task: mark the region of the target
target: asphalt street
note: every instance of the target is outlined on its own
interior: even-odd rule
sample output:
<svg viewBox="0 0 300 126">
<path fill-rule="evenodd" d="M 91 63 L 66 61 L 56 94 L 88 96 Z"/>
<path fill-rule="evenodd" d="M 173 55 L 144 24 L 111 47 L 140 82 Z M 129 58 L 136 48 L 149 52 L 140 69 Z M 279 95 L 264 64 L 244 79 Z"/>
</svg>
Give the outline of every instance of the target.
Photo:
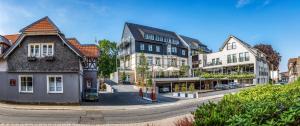
<svg viewBox="0 0 300 126">
<path fill-rule="evenodd" d="M 110 105 L 124 106 L 124 109 L 110 109 L 90 110 L 86 109 L 78 110 L 30 110 L 18 109 L 0 108 L 0 124 L 31 124 L 35 123 L 42 124 L 123 124 L 138 123 L 159 120 L 167 118 L 176 116 L 183 115 L 193 112 L 196 108 L 204 103 L 208 103 L 208 100 L 189 100 L 177 98 L 168 97 L 164 95 L 158 95 L 159 102 L 154 104 L 160 106 L 152 107 L 150 106 L 154 106 L 148 101 L 141 99 L 138 95 L 137 91 L 133 89 L 130 85 L 119 85 L 115 87 L 117 93 L 103 95 L 99 102 L 93 103 L 83 103 L 83 106 L 95 108 L 94 107 L 100 108 L 103 107 L 114 107 Z M 220 94 L 224 94 L 238 91 L 241 89 L 232 89 L 234 90 L 229 90 L 212 92 L 201 94 L 200 93 L 200 97 L 205 97 L 214 96 Z M 143 105 L 148 107 L 144 107 L 135 109 L 127 109 L 125 108 L 132 105 Z M 217 101 L 222 98 L 216 98 L 214 99 L 210 99 L 210 101 Z M 168 104 L 180 100 L 182 100 L 177 104 Z"/>
</svg>

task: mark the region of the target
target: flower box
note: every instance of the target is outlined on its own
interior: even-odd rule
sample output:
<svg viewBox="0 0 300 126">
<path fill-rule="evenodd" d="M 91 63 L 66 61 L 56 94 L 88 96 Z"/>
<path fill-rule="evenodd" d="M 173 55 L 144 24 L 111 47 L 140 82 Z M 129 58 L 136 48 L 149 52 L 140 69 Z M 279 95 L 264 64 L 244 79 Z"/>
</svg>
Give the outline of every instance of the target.
<svg viewBox="0 0 300 126">
<path fill-rule="evenodd" d="M 35 57 L 27 57 L 27 60 L 30 61 L 36 61 L 38 59 Z"/>
<path fill-rule="evenodd" d="M 179 97 L 179 93 L 178 92 L 174 92 L 173 95 L 175 97 Z"/>
<path fill-rule="evenodd" d="M 184 93 L 180 92 L 180 97 L 186 97 L 186 93 Z"/>
<path fill-rule="evenodd" d="M 54 59 L 54 56 L 47 56 L 45 57 L 46 61 L 54 61 L 55 57 Z"/>
<path fill-rule="evenodd" d="M 187 96 L 189 98 L 197 98 L 197 93 L 188 93 Z"/>
</svg>

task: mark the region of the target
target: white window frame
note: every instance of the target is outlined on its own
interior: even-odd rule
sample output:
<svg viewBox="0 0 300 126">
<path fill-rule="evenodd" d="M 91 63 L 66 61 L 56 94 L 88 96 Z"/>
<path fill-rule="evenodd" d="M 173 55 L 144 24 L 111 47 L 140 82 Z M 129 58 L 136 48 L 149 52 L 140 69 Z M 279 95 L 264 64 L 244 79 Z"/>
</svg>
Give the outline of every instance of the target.
<svg viewBox="0 0 300 126">
<path fill-rule="evenodd" d="M 182 50 L 182 55 L 185 55 L 185 50 Z"/>
<path fill-rule="evenodd" d="M 63 89 L 64 91 L 63 86 L 64 88 L 63 80 L 63 76 L 61 75 L 47 75 L 47 93 L 63 93 Z M 62 90 L 60 91 L 56 91 L 56 77 L 61 77 L 61 78 L 62 83 L 61 81 L 62 88 L 61 86 Z M 50 87 L 49 83 L 50 85 L 49 81 L 49 77 L 54 77 L 55 79 L 55 85 L 54 83 L 55 87 L 55 91 L 50 91 Z"/>
<path fill-rule="evenodd" d="M 153 51 L 152 45 L 148 45 L 148 51 Z"/>
<path fill-rule="evenodd" d="M 54 56 L 54 43 L 42 43 L 40 49 L 41 47 L 41 57 L 50 56 Z M 52 47 L 51 52 L 52 50 L 52 54 L 49 55 L 49 45 L 53 46 Z M 46 55 L 42 54 L 44 53 L 44 49 L 43 46 L 46 45 L 47 46 L 46 51 Z"/>
<path fill-rule="evenodd" d="M 28 57 L 40 57 L 41 55 L 41 47 L 40 43 L 29 43 L 28 46 Z M 37 44 L 39 47 L 38 55 L 36 55 L 36 52 L 35 52 Z M 33 54 L 31 54 L 31 46 L 35 47 L 33 48 L 34 50 Z"/>
<path fill-rule="evenodd" d="M 19 93 L 33 93 L 33 88 L 34 88 L 33 84 L 34 86 L 33 81 L 33 75 L 19 75 L 19 79 L 18 77 L 19 81 L 18 79 L 19 84 L 18 82 L 19 86 Z M 31 77 L 32 79 L 32 91 L 27 91 L 27 87 L 26 86 L 26 91 L 22 91 L 21 88 L 21 77 Z"/>
<path fill-rule="evenodd" d="M 140 44 L 140 50 L 144 50 L 144 44 Z"/>
<path fill-rule="evenodd" d="M 156 46 L 156 52 L 160 52 L 160 46 Z"/>
</svg>

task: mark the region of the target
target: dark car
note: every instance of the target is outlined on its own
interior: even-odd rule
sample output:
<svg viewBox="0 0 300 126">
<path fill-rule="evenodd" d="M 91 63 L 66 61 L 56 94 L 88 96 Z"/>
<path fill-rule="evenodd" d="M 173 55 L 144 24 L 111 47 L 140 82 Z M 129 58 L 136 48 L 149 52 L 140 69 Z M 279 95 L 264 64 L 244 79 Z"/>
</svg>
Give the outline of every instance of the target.
<svg viewBox="0 0 300 126">
<path fill-rule="evenodd" d="M 99 97 L 98 90 L 95 88 L 90 88 L 92 89 L 87 89 L 85 93 L 85 100 L 88 101 L 99 101 Z"/>
<path fill-rule="evenodd" d="M 240 86 L 240 84 L 236 82 L 230 82 L 228 85 L 230 89 L 233 89 L 241 87 Z"/>
<path fill-rule="evenodd" d="M 214 88 L 218 90 L 225 90 L 229 88 L 228 85 L 222 84 L 217 84 Z"/>
</svg>

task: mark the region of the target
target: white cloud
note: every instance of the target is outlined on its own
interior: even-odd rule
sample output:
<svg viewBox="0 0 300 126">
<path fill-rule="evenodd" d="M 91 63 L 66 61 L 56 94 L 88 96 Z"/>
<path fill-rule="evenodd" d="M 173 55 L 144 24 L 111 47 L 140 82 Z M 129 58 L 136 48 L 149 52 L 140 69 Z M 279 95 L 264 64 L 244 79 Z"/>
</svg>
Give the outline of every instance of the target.
<svg viewBox="0 0 300 126">
<path fill-rule="evenodd" d="M 238 0 L 237 4 L 236 5 L 237 8 L 239 8 L 243 7 L 251 2 L 251 0 Z"/>
<path fill-rule="evenodd" d="M 236 7 L 237 8 L 241 8 L 250 4 L 257 4 L 258 6 L 262 6 L 263 7 L 269 5 L 271 2 L 271 0 L 237 0 Z"/>
</svg>

